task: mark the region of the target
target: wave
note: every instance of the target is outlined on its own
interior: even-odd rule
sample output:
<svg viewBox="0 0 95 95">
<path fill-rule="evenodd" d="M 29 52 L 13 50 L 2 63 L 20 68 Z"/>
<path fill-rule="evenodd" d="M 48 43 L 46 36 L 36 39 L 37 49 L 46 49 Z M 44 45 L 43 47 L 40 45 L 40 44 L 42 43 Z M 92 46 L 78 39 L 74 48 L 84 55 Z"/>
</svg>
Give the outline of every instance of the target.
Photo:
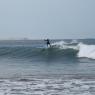
<svg viewBox="0 0 95 95">
<path fill-rule="evenodd" d="M 79 51 L 75 53 L 77 53 L 77 57 L 82 58 L 86 57 L 85 58 L 95 59 L 95 45 L 88 45 L 81 42 L 78 42 L 74 40 L 75 41 L 69 42 L 71 43 L 66 43 L 63 41 L 62 41 L 52 44 L 53 45 L 60 48 L 61 49 L 67 49 L 65 50 L 70 49 L 77 51 L 75 50 Z"/>
<path fill-rule="evenodd" d="M 74 41 L 73 41 L 69 43 L 67 43 L 63 41 L 59 41 L 59 42 L 52 43 L 52 47 L 48 48 L 44 47 L 40 48 L 42 47 L 34 47 L 22 46 L 18 46 L 10 47 L 12 46 L 6 47 L 0 47 L 0 57 L 8 57 L 19 58 L 23 57 L 22 58 L 46 58 L 54 59 L 52 58 L 73 58 L 71 57 L 76 58 L 85 58 L 83 57 L 88 58 L 95 59 L 95 45 L 88 45 L 80 42 Z"/>
</svg>

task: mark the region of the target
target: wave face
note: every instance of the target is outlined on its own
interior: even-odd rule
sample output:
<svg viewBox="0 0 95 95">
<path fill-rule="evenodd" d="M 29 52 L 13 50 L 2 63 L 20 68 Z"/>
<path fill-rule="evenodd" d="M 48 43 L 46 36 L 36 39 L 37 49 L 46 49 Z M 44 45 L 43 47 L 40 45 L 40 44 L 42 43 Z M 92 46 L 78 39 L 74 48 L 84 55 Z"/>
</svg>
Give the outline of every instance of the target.
<svg viewBox="0 0 95 95">
<path fill-rule="evenodd" d="M 76 58 L 88 58 L 95 59 L 95 45 L 91 45 L 85 44 L 81 42 L 73 41 L 69 43 L 62 41 L 58 41 L 60 42 L 56 42 L 52 43 L 52 47 L 49 48 L 45 47 L 44 43 L 43 45 L 38 47 L 38 46 L 21 45 L 17 46 L 19 45 L 11 46 L 0 46 L 0 57 L 8 57 L 19 58 L 23 57 L 22 58 L 46 58 L 54 59 L 52 58 L 73 58 L 71 57 Z"/>
<path fill-rule="evenodd" d="M 77 55 L 78 50 L 70 49 L 72 48 L 62 49 L 54 47 L 50 48 L 40 48 L 26 47 L 2 47 L 4 48 L 0 48 L 0 57 L 5 57 L 20 58 L 44 58 L 42 59 L 47 58 L 51 58 L 49 59 L 56 58 L 69 57 L 69 58 L 72 57 L 76 57 Z"/>
</svg>

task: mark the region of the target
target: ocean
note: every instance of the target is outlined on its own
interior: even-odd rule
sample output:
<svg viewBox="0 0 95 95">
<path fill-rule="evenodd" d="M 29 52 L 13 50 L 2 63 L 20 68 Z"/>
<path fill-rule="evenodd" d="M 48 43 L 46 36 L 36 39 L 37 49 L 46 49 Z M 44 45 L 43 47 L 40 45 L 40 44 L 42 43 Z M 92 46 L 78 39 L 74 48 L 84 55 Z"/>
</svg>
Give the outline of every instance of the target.
<svg viewBox="0 0 95 95">
<path fill-rule="evenodd" d="M 75 40 L 69 39 L 66 39 L 62 40 L 51 40 L 51 47 L 47 47 L 46 43 L 42 40 L 1 40 L 0 43 L 0 95 L 95 95 L 95 39 L 79 39 Z"/>
</svg>

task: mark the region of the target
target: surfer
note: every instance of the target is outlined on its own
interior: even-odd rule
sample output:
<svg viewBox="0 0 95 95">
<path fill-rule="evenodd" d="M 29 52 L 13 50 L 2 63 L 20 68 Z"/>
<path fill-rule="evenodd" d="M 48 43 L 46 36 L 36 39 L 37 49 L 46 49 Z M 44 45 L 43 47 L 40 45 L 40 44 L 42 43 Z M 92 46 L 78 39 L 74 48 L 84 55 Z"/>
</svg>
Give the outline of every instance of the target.
<svg viewBox="0 0 95 95">
<path fill-rule="evenodd" d="M 47 39 L 43 41 L 46 41 L 47 47 L 51 47 L 50 40 L 49 39 Z"/>
</svg>

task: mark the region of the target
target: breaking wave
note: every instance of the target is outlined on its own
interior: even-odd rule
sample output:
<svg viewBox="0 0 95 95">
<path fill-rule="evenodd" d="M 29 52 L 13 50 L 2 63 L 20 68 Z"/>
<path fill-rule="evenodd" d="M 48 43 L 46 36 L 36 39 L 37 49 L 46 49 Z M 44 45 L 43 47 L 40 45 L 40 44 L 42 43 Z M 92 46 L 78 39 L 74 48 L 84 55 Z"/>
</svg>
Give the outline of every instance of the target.
<svg viewBox="0 0 95 95">
<path fill-rule="evenodd" d="M 52 44 L 56 46 L 57 46 L 61 49 L 72 49 L 76 51 L 77 49 L 78 53 L 77 51 L 77 57 L 81 58 L 85 58 L 83 57 L 88 58 L 95 59 L 95 45 L 88 45 L 81 42 L 78 43 L 77 41 L 74 41 L 70 43 L 66 43 L 62 41 L 61 42 L 57 43 L 59 42 Z"/>
<path fill-rule="evenodd" d="M 38 57 L 45 58 L 73 58 L 71 57 L 78 58 L 88 58 L 95 59 L 95 45 L 88 45 L 80 42 L 74 41 L 73 41 L 69 43 L 67 43 L 63 41 L 59 41 L 59 42 L 52 43 L 52 46 L 50 48 L 42 47 L 36 47 L 22 46 L 18 46 L 10 47 L 12 46 L 6 47 L 8 46 L 4 47 L 0 47 L 0 57 L 11 57 L 18 58 L 16 57 L 21 58 L 21 57 L 24 58 L 40 58 Z"/>
</svg>

